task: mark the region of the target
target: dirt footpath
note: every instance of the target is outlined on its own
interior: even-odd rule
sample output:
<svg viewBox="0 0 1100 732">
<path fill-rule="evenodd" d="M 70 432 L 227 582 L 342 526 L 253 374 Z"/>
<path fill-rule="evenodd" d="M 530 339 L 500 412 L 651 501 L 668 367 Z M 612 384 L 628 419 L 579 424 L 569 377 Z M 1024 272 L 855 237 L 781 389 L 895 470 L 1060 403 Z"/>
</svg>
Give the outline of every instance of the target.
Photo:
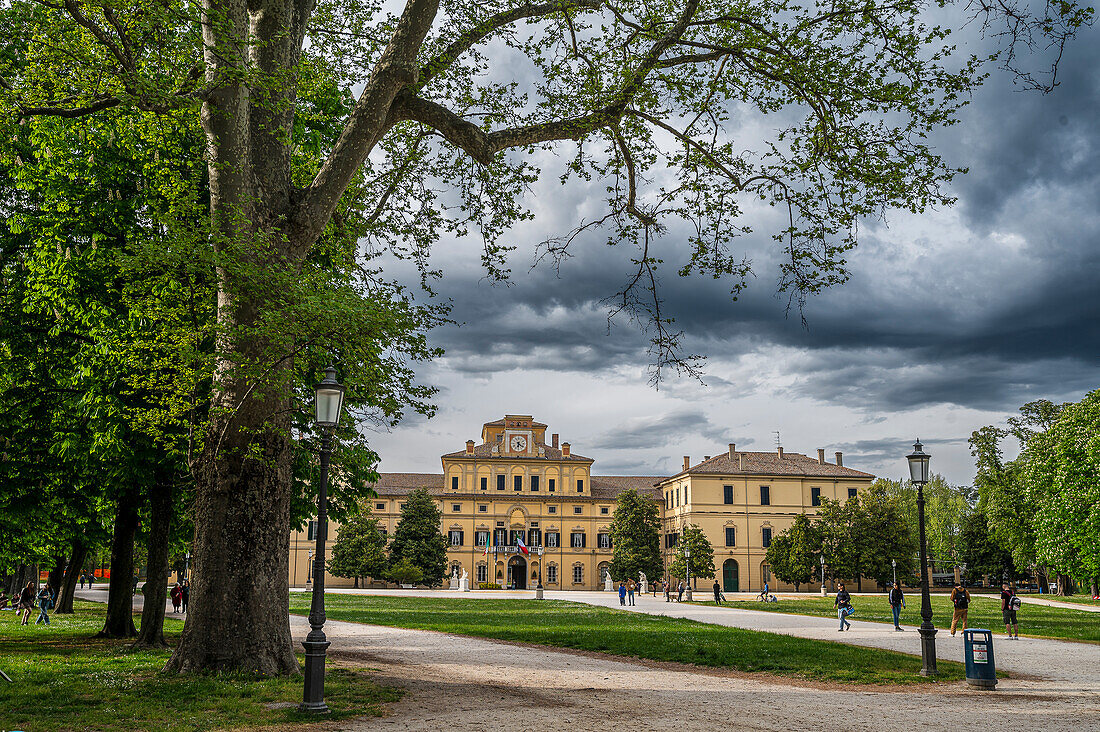
<svg viewBox="0 0 1100 732">
<path fill-rule="evenodd" d="M 325 625 L 334 657 L 377 669 L 376 681 L 408 691 L 387 718 L 356 720 L 339 728 L 350 730 L 497 730 L 546 732 L 559 729 L 605 731 L 628 724 L 631 728 L 653 730 L 815 730 L 853 727 L 1020 731 L 1049 730 L 1100 731 L 1100 688 L 1059 689 L 1059 693 L 1042 694 L 1040 682 L 1015 682 L 1016 691 L 976 692 L 959 683 L 919 691 L 841 690 L 693 671 L 436 633 L 330 621 Z M 309 630 L 304 618 L 291 617 L 296 640 Z"/>
</svg>

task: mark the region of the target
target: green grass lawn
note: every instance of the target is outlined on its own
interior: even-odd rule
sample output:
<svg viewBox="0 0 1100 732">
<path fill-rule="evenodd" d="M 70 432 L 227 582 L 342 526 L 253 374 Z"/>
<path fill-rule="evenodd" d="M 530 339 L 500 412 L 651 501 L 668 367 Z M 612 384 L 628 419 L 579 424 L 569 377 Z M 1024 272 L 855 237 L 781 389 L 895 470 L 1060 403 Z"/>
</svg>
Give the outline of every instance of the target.
<svg viewBox="0 0 1100 732">
<path fill-rule="evenodd" d="M 1086 594 L 1074 595 L 1065 597 L 1054 595 L 1026 595 L 1022 597 L 1039 597 L 1053 601 L 1096 606 L 1100 606 L 1100 600 L 1094 599 Z"/>
<path fill-rule="evenodd" d="M 51 626 L 19 626 L 15 612 L 0 610 L 0 666 L 16 683 L 0 682 L 0 730 L 22 729 L 28 732 L 78 730 L 205 730 L 313 722 L 317 718 L 291 709 L 270 709 L 265 705 L 277 702 L 301 702 L 302 678 L 263 678 L 251 675 L 224 674 L 169 676 L 159 674 L 169 652 L 129 652 L 126 642 L 91 638 L 102 627 L 105 604 L 77 601 L 74 615 L 53 616 Z M 326 701 L 333 712 L 327 719 L 382 714 L 382 703 L 398 700 L 401 692 L 373 685 L 362 671 L 330 668 L 326 681 Z M 169 613 L 165 626 L 167 641 L 174 646 L 183 623 Z"/>
<path fill-rule="evenodd" d="M 689 620 L 632 613 L 559 600 L 475 599 L 337 595 L 327 594 L 326 615 L 330 619 L 436 631 L 606 653 L 662 661 L 671 661 L 750 672 L 767 672 L 783 676 L 846 683 L 891 684 L 917 684 L 929 681 L 919 676 L 920 657 L 867 648 L 707 624 Z M 965 678 L 962 664 L 940 661 L 940 680 L 951 681 Z M 291 613 L 308 614 L 310 595 L 291 593 Z"/>
<path fill-rule="evenodd" d="M 1100 614 L 1072 609 L 1025 603 L 1017 614 L 1021 635 L 1100 643 Z M 724 605 L 739 608 L 836 618 L 833 597 L 807 596 L 796 599 L 780 599 L 774 603 L 765 603 L 751 600 L 729 602 Z M 999 598 L 972 596 L 968 617 L 968 626 L 1004 633 Z M 876 597 L 855 596 L 851 599 L 856 612 L 851 622 L 870 621 L 892 624 L 892 612 L 884 594 Z M 933 622 L 938 629 L 950 628 L 953 607 L 949 597 L 934 594 L 931 598 L 933 611 Z M 901 622 L 905 625 L 920 625 L 920 593 L 906 593 L 906 607 L 901 614 Z M 701 604 L 713 605 L 712 601 Z"/>
</svg>

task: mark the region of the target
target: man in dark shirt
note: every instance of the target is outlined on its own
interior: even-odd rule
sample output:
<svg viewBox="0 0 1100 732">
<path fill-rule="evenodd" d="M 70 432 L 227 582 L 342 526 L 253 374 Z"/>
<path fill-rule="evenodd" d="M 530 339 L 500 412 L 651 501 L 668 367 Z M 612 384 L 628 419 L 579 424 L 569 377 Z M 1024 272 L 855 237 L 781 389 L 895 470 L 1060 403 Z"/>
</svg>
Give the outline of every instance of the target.
<svg viewBox="0 0 1100 732">
<path fill-rule="evenodd" d="M 713 585 L 713 592 L 716 606 L 721 604 L 721 588 L 718 582 L 716 580 Z"/>
<path fill-rule="evenodd" d="M 1002 584 L 1001 599 L 1001 607 L 1003 620 L 1006 628 L 1006 634 L 1011 638 L 1018 639 L 1018 628 L 1016 608 L 1019 604 L 1019 600 L 1007 582 Z"/>
<path fill-rule="evenodd" d="M 889 593 L 889 602 L 891 606 L 895 628 L 896 631 L 901 631 L 900 624 L 900 612 L 905 606 L 904 595 L 898 582 L 895 582 Z"/>
<path fill-rule="evenodd" d="M 846 590 L 844 584 L 840 583 L 838 586 L 838 591 L 834 601 L 834 606 L 837 608 L 840 625 L 839 632 L 850 629 L 851 625 L 847 618 L 848 613 L 851 609 L 850 596 Z"/>
</svg>

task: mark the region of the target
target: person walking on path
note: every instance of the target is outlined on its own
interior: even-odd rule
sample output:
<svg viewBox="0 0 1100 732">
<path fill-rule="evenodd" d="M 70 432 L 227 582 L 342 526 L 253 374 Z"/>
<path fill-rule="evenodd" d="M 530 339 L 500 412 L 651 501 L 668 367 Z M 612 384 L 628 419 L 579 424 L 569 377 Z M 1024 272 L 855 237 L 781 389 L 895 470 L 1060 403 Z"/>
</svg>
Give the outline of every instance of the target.
<svg viewBox="0 0 1100 732">
<path fill-rule="evenodd" d="M 961 584 L 961 582 L 956 582 L 955 586 L 951 593 L 951 598 L 954 608 L 950 631 L 953 637 L 956 633 L 957 624 L 961 621 L 963 631 L 967 630 L 967 619 L 970 597 L 969 593 Z"/>
<path fill-rule="evenodd" d="M 626 605 L 626 588 L 623 582 L 620 581 L 618 589 L 618 593 L 621 607 Z"/>
<path fill-rule="evenodd" d="M 681 602 L 685 588 L 683 580 L 680 580 L 678 587 L 678 593 L 677 602 Z"/>
<path fill-rule="evenodd" d="M 181 590 L 182 613 L 186 614 L 188 610 L 189 596 L 189 580 L 185 579 L 182 585 Z"/>
<path fill-rule="evenodd" d="M 18 602 L 16 605 L 16 610 L 21 613 L 21 625 L 27 625 L 29 621 L 29 617 L 34 604 L 34 600 L 35 594 L 33 581 L 28 581 L 26 585 L 20 592 L 18 596 Z"/>
<path fill-rule="evenodd" d="M 721 605 L 721 588 L 717 580 L 713 583 L 713 591 L 715 603 L 717 605 Z"/>
<path fill-rule="evenodd" d="M 671 590 L 671 578 L 666 580 L 664 584 L 664 590 L 665 598 L 666 602 L 671 602 L 671 596 L 670 598 Z"/>
<path fill-rule="evenodd" d="M 635 600 L 635 584 L 633 579 L 628 579 L 626 588 L 627 590 L 628 606 L 635 606 L 634 598 Z"/>
<path fill-rule="evenodd" d="M 900 631 L 904 630 L 900 626 L 900 612 L 905 606 L 905 599 L 899 583 L 895 581 L 889 593 L 889 601 L 892 611 L 895 630 Z"/>
<path fill-rule="evenodd" d="M 85 580 L 85 576 L 82 572 L 79 576 L 80 588 L 84 590 Z"/>
<path fill-rule="evenodd" d="M 1011 638 L 1019 639 L 1018 632 L 1017 611 L 1021 605 L 1021 601 L 1007 582 L 1003 583 L 1001 595 L 1001 605 L 1002 615 L 1008 637 Z"/>
<path fill-rule="evenodd" d="M 765 581 L 763 589 L 759 595 L 758 594 L 758 599 L 766 602 L 768 598 L 769 590 L 769 582 Z"/>
<path fill-rule="evenodd" d="M 850 629 L 851 625 L 847 618 L 851 610 L 850 595 L 846 590 L 844 584 L 840 583 L 838 586 L 838 591 L 834 601 L 834 606 L 837 608 L 838 618 L 840 622 L 839 632 Z"/>
<path fill-rule="evenodd" d="M 174 613 L 179 613 L 182 600 L 182 588 L 179 582 L 178 582 L 173 586 L 170 594 Z"/>
<path fill-rule="evenodd" d="M 36 625 L 41 624 L 50 625 L 50 619 L 47 611 L 52 608 L 54 600 L 50 585 L 48 582 L 39 590 L 37 596 L 40 613 L 35 623 Z"/>
</svg>

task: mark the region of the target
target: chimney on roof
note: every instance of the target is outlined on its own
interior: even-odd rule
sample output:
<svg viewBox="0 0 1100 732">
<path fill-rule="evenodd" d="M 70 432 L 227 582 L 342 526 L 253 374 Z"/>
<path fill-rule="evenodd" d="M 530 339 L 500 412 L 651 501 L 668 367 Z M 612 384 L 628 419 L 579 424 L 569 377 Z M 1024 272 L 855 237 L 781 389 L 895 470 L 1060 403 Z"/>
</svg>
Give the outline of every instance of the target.
<svg viewBox="0 0 1100 732">
<path fill-rule="evenodd" d="M 779 459 L 783 459 L 784 455 L 784 449 L 782 446 L 778 446 L 777 449 L 778 457 Z"/>
<path fill-rule="evenodd" d="M 690 466 L 690 456 L 684 456 L 683 459 L 683 470 L 685 471 L 689 470 Z"/>
<path fill-rule="evenodd" d="M 704 458 L 705 461 L 709 461 L 711 458 L 711 456 L 707 455 Z"/>
<path fill-rule="evenodd" d="M 742 471 L 744 470 L 744 453 L 738 453 L 738 469 Z"/>
<path fill-rule="evenodd" d="M 731 461 L 733 460 L 736 451 L 736 447 L 735 443 L 729 443 L 728 448 L 728 456 Z"/>
<path fill-rule="evenodd" d="M 466 454 L 471 456 L 474 452 L 474 444 L 475 444 L 473 440 L 466 440 Z"/>
<path fill-rule="evenodd" d="M 559 433 L 552 433 L 552 447 L 558 448 L 559 444 Z"/>
<path fill-rule="evenodd" d="M 839 451 L 835 453 L 836 461 L 836 465 L 839 467 L 843 467 L 843 453 Z"/>
<path fill-rule="evenodd" d="M 825 450 L 820 448 L 817 450 L 818 456 L 818 460 L 819 464 L 825 464 Z"/>
<path fill-rule="evenodd" d="M 570 457 L 570 443 L 565 442 L 561 444 L 562 454 L 563 457 Z"/>
</svg>

